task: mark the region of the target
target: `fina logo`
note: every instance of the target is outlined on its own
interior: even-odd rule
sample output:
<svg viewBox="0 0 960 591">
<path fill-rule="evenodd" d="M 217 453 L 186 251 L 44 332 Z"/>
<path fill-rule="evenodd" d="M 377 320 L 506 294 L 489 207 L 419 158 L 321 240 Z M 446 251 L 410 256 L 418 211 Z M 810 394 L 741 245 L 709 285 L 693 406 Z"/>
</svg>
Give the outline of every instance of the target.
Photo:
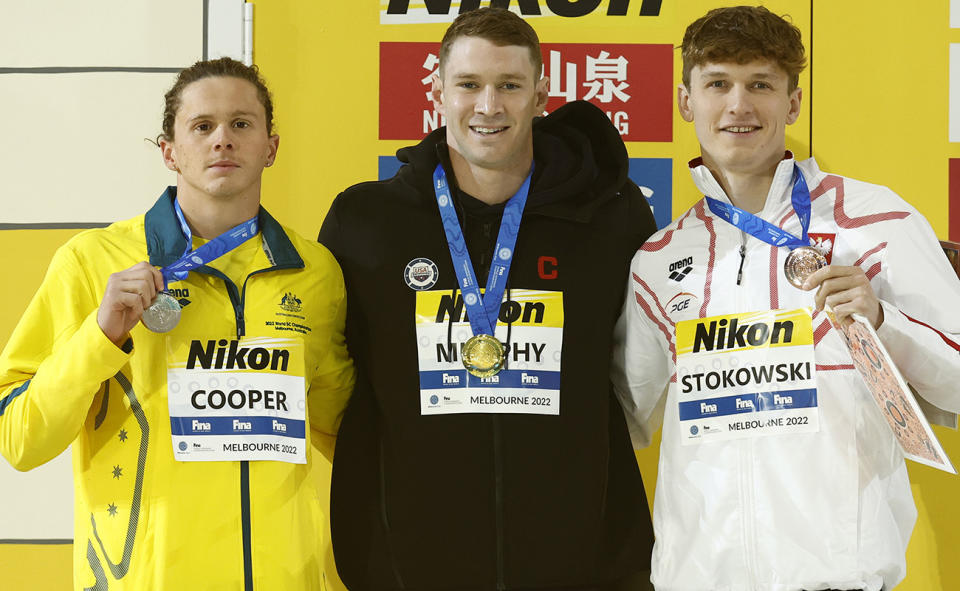
<svg viewBox="0 0 960 591">
<path fill-rule="evenodd" d="M 186 451 L 188 446 L 186 442 L 182 441 L 178 444 L 180 451 Z"/>
<path fill-rule="evenodd" d="M 449 204 L 448 198 L 445 194 L 439 196 L 438 202 L 441 207 L 445 207 Z"/>
<path fill-rule="evenodd" d="M 203 263 L 203 259 L 198 256 L 192 256 L 191 259 L 195 264 L 202 265 Z"/>
<path fill-rule="evenodd" d="M 437 265 L 431 260 L 426 258 L 421 257 L 411 260 L 406 266 L 404 272 L 404 279 L 409 288 L 417 291 L 429 290 L 436 284 L 439 274 Z"/>
<path fill-rule="evenodd" d="M 501 259 L 506 260 L 510 258 L 511 254 L 512 254 L 510 249 L 505 247 L 499 251 L 499 255 Z"/>
<path fill-rule="evenodd" d="M 697 435 L 699 430 L 697 426 L 695 425 L 694 425 L 690 427 L 690 433 L 693 435 Z"/>
<path fill-rule="evenodd" d="M 439 399 L 437 395 L 431 395 L 430 399 L 429 400 L 431 405 L 437 405 L 439 401 Z"/>
</svg>

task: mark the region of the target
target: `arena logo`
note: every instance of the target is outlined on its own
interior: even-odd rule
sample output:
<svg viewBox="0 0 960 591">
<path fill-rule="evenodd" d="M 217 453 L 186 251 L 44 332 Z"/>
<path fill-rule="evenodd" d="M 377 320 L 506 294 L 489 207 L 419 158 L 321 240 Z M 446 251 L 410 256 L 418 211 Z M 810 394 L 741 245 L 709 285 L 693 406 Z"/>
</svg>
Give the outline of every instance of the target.
<svg viewBox="0 0 960 591">
<path fill-rule="evenodd" d="M 668 44 L 600 44 L 546 43 L 541 45 L 544 65 L 543 74 L 549 78 L 547 113 L 569 102 L 582 99 L 593 103 L 606 113 L 625 141 L 671 142 L 672 138 L 673 48 Z M 416 42 L 381 42 L 380 47 L 380 139 L 417 140 L 445 124 L 444 118 L 435 110 L 431 96 L 432 79 L 439 69 L 439 44 Z"/>
<path fill-rule="evenodd" d="M 584 16 L 594 12 L 604 4 L 607 16 L 626 16 L 632 14 L 639 16 L 660 16 L 662 0 L 592 0 L 547 0 L 543 3 L 539 0 L 517 0 L 515 4 L 519 14 L 525 16 L 536 16 L 553 15 L 571 18 Z M 457 15 L 485 6 L 508 9 L 514 8 L 512 0 L 462 0 L 458 3 L 448 0 L 424 0 L 416 2 L 409 0 L 389 0 L 386 10 L 381 12 L 381 24 L 402 24 L 423 22 L 422 17 L 435 17 L 430 21 L 435 21 L 437 16 L 446 17 L 451 21 Z M 398 19 L 398 16 L 413 18 Z"/>
</svg>

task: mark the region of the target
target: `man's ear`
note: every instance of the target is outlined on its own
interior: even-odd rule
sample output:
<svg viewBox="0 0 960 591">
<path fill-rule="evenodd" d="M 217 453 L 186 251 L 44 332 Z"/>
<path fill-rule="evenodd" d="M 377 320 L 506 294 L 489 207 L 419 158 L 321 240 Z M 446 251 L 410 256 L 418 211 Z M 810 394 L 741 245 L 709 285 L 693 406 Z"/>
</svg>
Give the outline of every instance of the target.
<svg viewBox="0 0 960 591">
<path fill-rule="evenodd" d="M 535 90 L 537 102 L 537 112 L 542 113 L 546 108 L 549 98 L 548 90 L 549 88 L 549 77 L 542 76 L 536 84 L 536 90 Z"/>
<path fill-rule="evenodd" d="M 786 122 L 789 125 L 794 123 L 798 119 L 800 112 L 802 101 L 802 90 L 798 87 L 790 94 L 790 108 L 787 115 Z"/>
<path fill-rule="evenodd" d="M 677 104 L 679 112 L 684 121 L 688 122 L 692 122 L 694 118 L 693 110 L 690 103 L 691 99 L 689 91 L 683 83 L 677 86 Z"/>
<path fill-rule="evenodd" d="M 432 76 L 431 97 L 436 111 L 442 115 L 445 115 L 444 108 L 445 98 L 443 94 L 443 83 L 438 73 L 436 73 Z"/>
<path fill-rule="evenodd" d="M 274 164 L 277 154 L 279 145 L 280 137 L 276 134 L 269 137 L 269 145 L 267 157 L 265 165 L 266 167 L 270 167 Z"/>
<path fill-rule="evenodd" d="M 164 165 L 170 170 L 179 173 L 179 169 L 176 163 L 176 156 L 173 142 L 161 137 L 158 141 Z"/>
</svg>

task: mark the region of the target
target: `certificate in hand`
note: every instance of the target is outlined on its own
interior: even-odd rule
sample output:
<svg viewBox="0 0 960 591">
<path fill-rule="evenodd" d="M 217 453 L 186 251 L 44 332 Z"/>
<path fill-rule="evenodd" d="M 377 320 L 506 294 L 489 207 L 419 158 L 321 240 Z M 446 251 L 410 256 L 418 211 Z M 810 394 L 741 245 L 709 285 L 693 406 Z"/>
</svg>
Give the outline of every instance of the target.
<svg viewBox="0 0 960 591">
<path fill-rule="evenodd" d="M 855 366 L 874 398 L 895 435 L 906 458 L 953 474 L 957 473 L 918 405 L 916 400 L 868 320 L 859 314 L 853 314 L 854 321 L 847 327 L 842 327 L 832 312 L 828 310 L 827 314 L 832 324 L 843 336 Z"/>
</svg>

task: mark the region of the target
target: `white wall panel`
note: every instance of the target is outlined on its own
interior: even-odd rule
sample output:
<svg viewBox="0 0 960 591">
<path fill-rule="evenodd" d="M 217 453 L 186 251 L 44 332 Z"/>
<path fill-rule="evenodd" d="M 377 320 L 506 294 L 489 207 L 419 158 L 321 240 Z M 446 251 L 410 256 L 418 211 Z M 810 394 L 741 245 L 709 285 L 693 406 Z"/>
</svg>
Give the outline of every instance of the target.
<svg viewBox="0 0 960 591">
<path fill-rule="evenodd" d="M 0 505 L 0 539 L 6 540 L 15 539 L 73 539 L 73 485 L 71 463 L 71 451 L 69 448 L 56 458 L 40 467 L 25 473 L 16 472 L 5 460 L 0 460 Z"/>
<path fill-rule="evenodd" d="M 0 68 L 60 67 L 184 67 L 201 58 L 203 50 L 203 0 L 89 0 L 82 2 L 56 0 L 0 1 Z"/>
<path fill-rule="evenodd" d="M 21 74 L 0 75 L 0 103 L 6 114 L 0 156 L 5 171 L 0 188 L 4 205 L 0 212 L 0 223 L 35 224 L 86 223 L 107 223 L 141 214 L 155 201 L 165 186 L 176 182 L 175 175 L 163 166 L 158 149 L 146 141 L 160 133 L 164 93 L 172 84 L 176 74 L 108 72 L 47 75 Z"/>
</svg>

